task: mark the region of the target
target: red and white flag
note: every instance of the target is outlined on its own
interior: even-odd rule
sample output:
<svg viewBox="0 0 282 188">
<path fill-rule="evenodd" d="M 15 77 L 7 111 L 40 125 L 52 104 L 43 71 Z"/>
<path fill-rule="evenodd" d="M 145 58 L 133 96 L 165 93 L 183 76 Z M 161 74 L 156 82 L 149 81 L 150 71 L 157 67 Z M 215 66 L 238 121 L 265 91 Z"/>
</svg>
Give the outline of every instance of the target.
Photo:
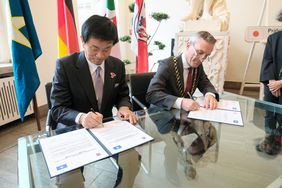
<svg viewBox="0 0 282 188">
<path fill-rule="evenodd" d="M 133 18 L 132 29 L 131 44 L 131 48 L 137 56 L 136 61 L 136 71 L 137 73 L 141 73 L 148 72 L 148 55 L 147 42 L 148 36 L 146 30 L 146 26 L 145 5 L 145 1 L 143 0 L 135 0 L 134 14 Z"/>
<path fill-rule="evenodd" d="M 117 27 L 117 19 L 115 9 L 115 4 L 114 0 L 104 0 L 105 9 L 103 14 L 105 15 L 102 15 L 108 17 Z M 119 43 L 116 43 L 113 47 L 111 52 L 111 56 L 113 56 L 117 58 L 121 58 L 120 51 L 120 47 Z"/>
</svg>

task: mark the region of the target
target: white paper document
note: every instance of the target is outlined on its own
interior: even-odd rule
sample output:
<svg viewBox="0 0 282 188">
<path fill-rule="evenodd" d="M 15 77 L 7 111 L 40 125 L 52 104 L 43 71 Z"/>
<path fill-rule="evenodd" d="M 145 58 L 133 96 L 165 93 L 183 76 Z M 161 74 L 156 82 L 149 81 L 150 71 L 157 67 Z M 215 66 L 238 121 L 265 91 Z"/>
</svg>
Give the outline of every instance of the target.
<svg viewBox="0 0 282 188">
<path fill-rule="evenodd" d="M 238 101 L 224 100 L 223 99 L 218 102 L 218 106 L 217 109 L 213 110 L 205 109 L 204 106 L 203 108 L 204 104 L 203 98 L 198 98 L 197 101 L 200 105 L 201 106 L 199 110 L 195 111 L 190 111 L 187 118 L 204 120 L 211 121 L 224 123 L 231 124 L 241 126 L 243 126 L 243 123 L 241 113 L 240 106 Z"/>
<path fill-rule="evenodd" d="M 108 157 L 109 155 L 91 135 L 85 128 L 78 130 L 39 140 L 49 171 L 51 178 L 58 175 L 80 167 L 92 162 Z"/>
<path fill-rule="evenodd" d="M 90 130 L 86 129 L 81 129 L 47 138 L 40 139 L 39 142 L 51 177 L 53 177 L 88 164 L 124 151 L 153 140 L 153 138 L 127 121 L 115 120 L 102 124 L 105 125 Z"/>
<path fill-rule="evenodd" d="M 228 100 L 227 100 L 222 99 L 218 102 L 217 109 L 227 110 L 236 111 L 241 111 L 240 108 L 239 102 L 238 101 Z M 196 99 L 196 103 L 197 101 L 202 108 L 204 105 L 204 97 L 200 97 Z"/>
<path fill-rule="evenodd" d="M 89 129 L 101 143 L 102 142 L 104 146 L 108 149 L 111 154 L 115 154 L 129 149 L 147 142 L 153 140 L 153 138 L 139 129 L 134 126 L 133 126 L 128 122 L 126 121 L 117 120 L 109 122 L 103 124 L 104 126 L 100 128 Z"/>
</svg>

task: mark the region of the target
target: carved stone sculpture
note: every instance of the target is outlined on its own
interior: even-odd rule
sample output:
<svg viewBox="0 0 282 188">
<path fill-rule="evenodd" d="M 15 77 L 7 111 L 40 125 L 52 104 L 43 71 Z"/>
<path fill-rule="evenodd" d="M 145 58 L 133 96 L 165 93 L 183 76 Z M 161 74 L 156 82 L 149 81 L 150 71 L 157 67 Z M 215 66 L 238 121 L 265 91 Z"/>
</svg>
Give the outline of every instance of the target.
<svg viewBox="0 0 282 188">
<path fill-rule="evenodd" d="M 187 21 L 204 20 L 216 20 L 221 23 L 220 24 L 220 31 L 227 31 L 229 26 L 229 20 L 230 14 L 227 8 L 226 1 L 224 0 L 186 0 L 189 1 L 191 6 L 191 10 L 188 14 L 188 15 L 183 18 L 182 21 L 187 22 Z"/>
</svg>

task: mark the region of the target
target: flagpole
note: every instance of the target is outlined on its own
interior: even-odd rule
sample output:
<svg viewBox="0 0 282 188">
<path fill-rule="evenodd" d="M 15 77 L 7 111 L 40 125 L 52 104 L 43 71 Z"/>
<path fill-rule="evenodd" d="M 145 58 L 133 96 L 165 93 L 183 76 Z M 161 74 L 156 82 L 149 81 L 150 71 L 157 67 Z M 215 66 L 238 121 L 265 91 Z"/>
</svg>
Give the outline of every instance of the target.
<svg viewBox="0 0 282 188">
<path fill-rule="evenodd" d="M 34 95 L 33 98 L 32 102 L 33 100 L 33 106 L 35 117 L 37 123 L 37 127 L 38 131 L 41 131 L 40 120 L 40 116 L 37 103 L 36 95 Z"/>
</svg>

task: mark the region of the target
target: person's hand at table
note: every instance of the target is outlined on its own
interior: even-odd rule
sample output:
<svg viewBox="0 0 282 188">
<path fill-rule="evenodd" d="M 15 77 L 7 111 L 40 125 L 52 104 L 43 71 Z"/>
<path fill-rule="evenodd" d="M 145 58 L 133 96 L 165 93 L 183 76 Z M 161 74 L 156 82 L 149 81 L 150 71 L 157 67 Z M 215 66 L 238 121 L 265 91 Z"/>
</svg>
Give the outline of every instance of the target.
<svg viewBox="0 0 282 188">
<path fill-rule="evenodd" d="M 216 99 L 213 95 L 207 94 L 206 94 L 204 98 L 204 106 L 206 109 L 210 109 L 213 110 L 217 108 L 217 103 L 218 103 Z"/>
<path fill-rule="evenodd" d="M 184 97 L 181 103 L 181 108 L 186 111 L 194 111 L 199 109 L 200 107 L 200 105 L 195 101 L 191 99 L 185 98 Z"/>
<path fill-rule="evenodd" d="M 97 127 L 97 126 L 102 124 L 103 120 L 103 115 L 98 112 L 93 112 L 91 111 L 86 114 L 82 114 L 80 118 L 80 121 L 81 125 L 85 128 L 89 128 L 89 129 Z"/>
<path fill-rule="evenodd" d="M 117 113 L 118 117 L 122 120 L 127 120 L 132 124 L 134 125 L 137 124 L 138 120 L 137 116 L 127 107 L 120 107 Z"/>
</svg>

